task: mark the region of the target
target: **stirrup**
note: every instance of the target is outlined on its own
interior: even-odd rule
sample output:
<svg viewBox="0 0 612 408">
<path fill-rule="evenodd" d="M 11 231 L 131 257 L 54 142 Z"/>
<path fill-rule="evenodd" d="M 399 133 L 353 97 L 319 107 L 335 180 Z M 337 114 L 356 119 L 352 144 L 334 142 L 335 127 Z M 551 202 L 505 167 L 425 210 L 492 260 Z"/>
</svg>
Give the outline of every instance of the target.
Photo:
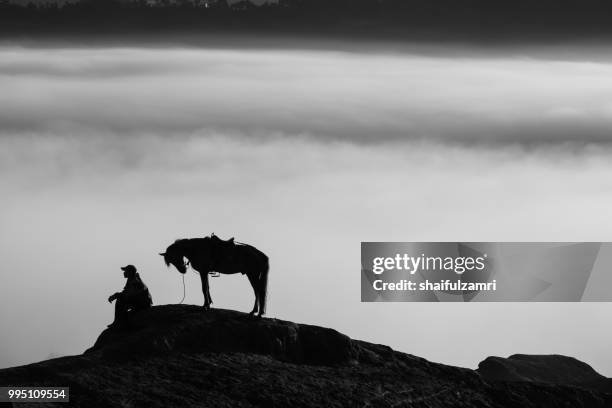
<svg viewBox="0 0 612 408">
<path fill-rule="evenodd" d="M 209 275 L 212 277 L 219 277 L 220 275 L 220 273 L 218 272 L 213 271 L 209 272 Z"/>
</svg>

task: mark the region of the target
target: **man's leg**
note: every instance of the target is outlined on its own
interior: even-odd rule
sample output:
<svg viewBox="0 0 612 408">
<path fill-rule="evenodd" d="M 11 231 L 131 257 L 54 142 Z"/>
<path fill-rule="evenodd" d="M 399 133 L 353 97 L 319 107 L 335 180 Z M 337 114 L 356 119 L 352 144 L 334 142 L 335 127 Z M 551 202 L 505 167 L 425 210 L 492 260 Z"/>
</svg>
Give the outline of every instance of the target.
<svg viewBox="0 0 612 408">
<path fill-rule="evenodd" d="M 121 324 L 125 322 L 127 315 L 128 307 L 127 303 L 123 297 L 124 296 L 120 296 L 116 299 L 115 304 L 115 316 L 113 324 Z"/>
</svg>

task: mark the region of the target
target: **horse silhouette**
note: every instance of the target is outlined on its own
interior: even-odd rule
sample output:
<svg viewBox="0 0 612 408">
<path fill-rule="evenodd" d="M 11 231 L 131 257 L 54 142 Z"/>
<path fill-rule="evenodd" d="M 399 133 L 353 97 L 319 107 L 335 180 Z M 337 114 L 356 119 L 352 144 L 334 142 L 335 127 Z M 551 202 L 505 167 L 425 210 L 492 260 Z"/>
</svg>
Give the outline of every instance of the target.
<svg viewBox="0 0 612 408">
<path fill-rule="evenodd" d="M 189 265 L 200 274 L 204 299 L 203 310 L 209 310 L 213 300 L 210 294 L 208 276 L 210 272 L 217 272 L 221 274 L 234 274 L 239 273 L 246 274 L 255 294 L 255 303 L 250 315 L 256 314 L 260 317 L 265 313 L 269 264 L 268 257 L 253 246 L 241 243 L 234 243 L 233 238 L 225 242 L 213 234 L 211 237 L 184 239 L 177 240 L 167 248 L 165 252 L 161 253 L 167 266 L 173 265 L 180 273 L 185 274 Z"/>
</svg>

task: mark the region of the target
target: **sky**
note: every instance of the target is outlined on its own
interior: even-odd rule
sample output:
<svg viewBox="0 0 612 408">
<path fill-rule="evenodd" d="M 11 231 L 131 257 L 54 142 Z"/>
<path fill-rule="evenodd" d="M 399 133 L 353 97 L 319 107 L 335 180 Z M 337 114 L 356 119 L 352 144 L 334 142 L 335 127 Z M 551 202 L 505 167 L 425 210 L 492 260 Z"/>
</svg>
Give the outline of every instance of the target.
<svg viewBox="0 0 612 408">
<path fill-rule="evenodd" d="M 0 209 L 0 323 L 10 329 L 0 332 L 0 368 L 83 352 L 112 319 L 113 307 L 105 299 L 124 285 L 120 266 L 134 263 L 151 290 L 155 304 L 179 303 L 183 289 L 180 273 L 167 268 L 158 254 L 177 238 L 218 235 L 254 245 L 269 255 L 271 262 L 268 316 L 334 328 L 352 337 L 378 343 L 437 362 L 473 368 L 488 355 L 560 353 L 576 357 L 612 377 L 612 358 L 608 351 L 612 306 L 605 303 L 502 303 L 496 304 L 360 303 L 360 241 L 611 241 L 612 225 L 604 221 L 612 203 L 610 129 L 612 125 L 612 63 L 604 49 L 559 53 L 546 49 L 483 50 L 409 47 L 401 50 L 309 47 L 264 48 L 44 47 L 5 44 L 0 47 Z M 248 281 L 241 275 L 212 278 L 213 307 L 250 311 L 254 299 Z M 198 275 L 190 271 L 186 277 L 187 303 L 202 304 Z"/>
</svg>

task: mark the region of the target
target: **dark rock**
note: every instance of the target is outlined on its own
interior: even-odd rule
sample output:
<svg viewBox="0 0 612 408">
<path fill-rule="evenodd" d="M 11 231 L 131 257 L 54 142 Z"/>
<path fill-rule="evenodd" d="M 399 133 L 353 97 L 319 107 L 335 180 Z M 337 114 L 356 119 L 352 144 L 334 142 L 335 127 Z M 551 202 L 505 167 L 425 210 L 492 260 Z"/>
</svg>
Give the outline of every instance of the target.
<svg viewBox="0 0 612 408">
<path fill-rule="evenodd" d="M 349 337 L 331 329 L 308 325 L 302 325 L 276 319 L 260 319 L 238 312 L 220 309 L 215 309 L 205 312 L 200 307 L 188 305 L 167 305 L 154 307 L 135 315 L 127 328 L 108 328 L 102 332 L 93 346 L 84 353 L 98 353 L 105 358 L 118 359 L 147 355 L 161 355 L 171 352 L 238 352 L 268 355 L 283 361 L 298 363 L 328 365 L 347 363 L 357 358 L 358 353 Z"/>
<path fill-rule="evenodd" d="M 578 361 L 553 360 L 527 375 L 523 365 L 511 371 L 510 366 L 487 358 L 479 371 L 433 363 L 421 358 L 395 351 L 389 347 L 351 339 L 335 330 L 274 319 L 256 319 L 242 313 L 219 309 L 203 312 L 200 307 L 184 305 L 156 306 L 132 317 L 129 327 L 104 329 L 93 346 L 82 355 L 60 358 L 29 365 L 0 370 L 0 386 L 70 386 L 70 406 L 90 408 L 115 407 L 297 407 L 411 407 L 420 408 L 465 407 L 495 408 L 506 407 L 541 408 L 565 406 L 575 408 L 607 408 L 612 406 L 612 395 L 595 388 L 586 389 L 566 382 L 575 373 L 586 381 L 601 380 L 600 376 Z M 547 369 L 558 369 L 567 367 L 566 375 L 554 374 L 555 383 L 541 381 Z M 516 381 L 500 381 L 496 378 L 521 378 Z M 521 359 L 510 358 L 513 363 Z"/>
<path fill-rule="evenodd" d="M 589 365 L 574 358 L 560 355 L 530 355 L 516 354 L 508 358 L 494 357 L 489 357 L 480 363 L 477 371 L 485 378 L 492 381 L 529 382 L 535 382 L 552 384 L 577 386 L 612 393 L 612 380 L 605 377 L 598 373 Z"/>
</svg>

